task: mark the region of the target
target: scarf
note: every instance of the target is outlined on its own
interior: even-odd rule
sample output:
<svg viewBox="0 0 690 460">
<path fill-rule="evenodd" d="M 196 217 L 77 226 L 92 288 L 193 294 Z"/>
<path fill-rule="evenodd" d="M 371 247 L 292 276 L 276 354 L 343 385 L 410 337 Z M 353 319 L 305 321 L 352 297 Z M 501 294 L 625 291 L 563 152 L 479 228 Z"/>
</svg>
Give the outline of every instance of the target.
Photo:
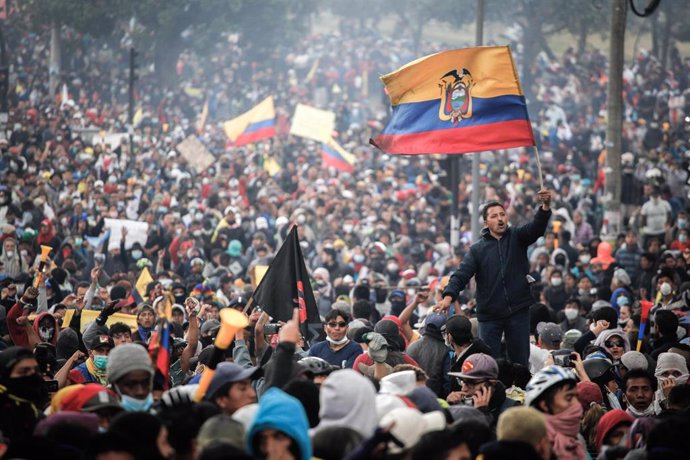
<svg viewBox="0 0 690 460">
<path fill-rule="evenodd" d="M 579 404 L 573 404 L 563 412 L 554 415 L 550 414 L 545 414 L 548 435 L 553 444 L 553 452 L 559 460 L 565 459 L 582 460 L 586 458 L 586 450 L 582 443 L 579 442 L 578 437 L 580 426 L 580 420 L 583 414 L 582 406 Z"/>
<path fill-rule="evenodd" d="M 97 380 L 100 385 L 107 386 L 108 384 L 106 374 L 106 370 L 101 370 L 96 367 L 94 363 L 92 358 L 86 359 L 86 366 L 89 373 Z"/>
<path fill-rule="evenodd" d="M 140 336 L 145 343 L 148 343 L 150 338 L 151 333 L 151 329 L 144 328 L 143 326 L 139 326 L 138 328 L 138 332 Z"/>
</svg>

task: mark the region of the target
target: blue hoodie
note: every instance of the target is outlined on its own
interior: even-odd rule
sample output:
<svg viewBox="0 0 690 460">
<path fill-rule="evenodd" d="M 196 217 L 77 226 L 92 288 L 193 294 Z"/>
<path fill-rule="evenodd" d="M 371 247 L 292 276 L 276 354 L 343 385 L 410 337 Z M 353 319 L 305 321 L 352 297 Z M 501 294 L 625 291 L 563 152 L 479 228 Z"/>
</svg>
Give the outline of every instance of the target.
<svg viewBox="0 0 690 460">
<path fill-rule="evenodd" d="M 274 429 L 284 433 L 295 441 L 299 447 L 301 460 L 310 460 L 312 452 L 308 433 L 309 425 L 305 411 L 301 403 L 295 398 L 277 388 L 273 387 L 266 391 L 259 401 L 258 411 L 248 432 L 245 440 L 247 451 L 254 456 L 253 439 L 258 433 L 265 429 Z"/>
</svg>

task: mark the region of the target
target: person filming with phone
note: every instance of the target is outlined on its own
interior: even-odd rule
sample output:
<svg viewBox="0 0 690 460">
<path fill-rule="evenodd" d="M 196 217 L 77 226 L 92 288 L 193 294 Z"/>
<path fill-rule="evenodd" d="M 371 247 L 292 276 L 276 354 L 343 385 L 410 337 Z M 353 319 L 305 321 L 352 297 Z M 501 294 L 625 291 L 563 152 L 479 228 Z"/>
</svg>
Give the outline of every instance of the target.
<svg viewBox="0 0 690 460">
<path fill-rule="evenodd" d="M 476 298 L 477 304 L 477 316 L 479 323 L 479 337 L 491 348 L 493 357 L 498 358 L 501 354 L 501 340 L 504 334 L 508 356 L 512 362 L 528 366 L 530 351 L 529 337 L 530 333 L 529 308 L 534 302 L 528 278 L 529 270 L 529 262 L 526 249 L 545 233 L 552 212 L 550 211 L 551 191 L 541 189 L 537 194 L 537 200 L 541 205 L 537 210 L 532 221 L 518 227 L 510 227 L 505 207 L 499 201 L 491 201 L 484 206 L 482 215 L 485 227 L 481 232 L 481 238 L 471 246 L 460 266 L 451 276 L 448 284 L 443 293 L 443 299 L 435 306 L 435 311 L 446 311 L 474 276 L 477 286 Z"/>
<path fill-rule="evenodd" d="M 489 355 L 482 353 L 477 353 L 470 356 L 464 361 L 461 372 L 449 372 L 450 377 L 457 379 L 461 387 L 460 392 L 451 392 L 447 399 L 449 404 L 464 404 L 478 409 L 488 417 L 491 427 L 495 429 L 499 416 L 509 408 L 519 405 L 518 401 L 506 397 L 506 388 L 498 379 L 499 370 L 497 362 Z"/>
</svg>

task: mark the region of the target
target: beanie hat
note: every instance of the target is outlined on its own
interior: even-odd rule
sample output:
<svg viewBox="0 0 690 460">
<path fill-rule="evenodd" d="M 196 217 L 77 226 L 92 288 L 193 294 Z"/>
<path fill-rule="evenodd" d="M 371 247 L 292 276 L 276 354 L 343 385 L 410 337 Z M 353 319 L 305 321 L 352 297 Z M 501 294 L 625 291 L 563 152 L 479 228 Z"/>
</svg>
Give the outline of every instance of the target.
<svg viewBox="0 0 690 460">
<path fill-rule="evenodd" d="M 614 409 L 603 415 L 599 421 L 596 430 L 596 441 L 595 443 L 597 451 L 600 451 L 605 438 L 611 430 L 620 425 L 625 424 L 631 426 L 635 419 L 628 413 L 620 409 Z"/>
<path fill-rule="evenodd" d="M 583 381 L 577 383 L 578 396 L 577 396 L 580 403 L 582 405 L 583 411 L 587 411 L 592 403 L 603 405 L 603 396 L 601 390 L 597 384 L 593 382 L 589 381 Z"/>
<path fill-rule="evenodd" d="M 114 383 L 118 381 L 128 373 L 134 371 L 145 371 L 153 375 L 153 368 L 148 354 L 145 348 L 137 344 L 127 343 L 115 348 L 109 353 L 106 371 L 107 378 L 109 382 Z"/>
<path fill-rule="evenodd" d="M 648 370 L 649 365 L 647 360 L 643 354 L 639 352 L 635 351 L 629 351 L 622 355 L 621 360 L 622 365 L 626 367 L 628 371 L 636 369 Z"/>
</svg>

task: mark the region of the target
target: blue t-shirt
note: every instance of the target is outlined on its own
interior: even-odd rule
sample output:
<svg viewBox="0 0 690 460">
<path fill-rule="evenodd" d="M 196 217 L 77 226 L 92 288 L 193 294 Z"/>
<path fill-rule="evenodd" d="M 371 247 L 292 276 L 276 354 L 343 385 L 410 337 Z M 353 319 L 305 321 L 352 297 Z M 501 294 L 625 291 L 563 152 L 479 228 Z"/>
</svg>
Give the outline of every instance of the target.
<svg viewBox="0 0 690 460">
<path fill-rule="evenodd" d="M 311 345 L 308 353 L 309 355 L 321 358 L 333 365 L 342 368 L 352 368 L 353 364 L 358 355 L 362 354 L 363 350 L 359 344 L 354 342 L 350 342 L 342 348 L 335 352 L 331 349 L 327 340 Z"/>
</svg>

